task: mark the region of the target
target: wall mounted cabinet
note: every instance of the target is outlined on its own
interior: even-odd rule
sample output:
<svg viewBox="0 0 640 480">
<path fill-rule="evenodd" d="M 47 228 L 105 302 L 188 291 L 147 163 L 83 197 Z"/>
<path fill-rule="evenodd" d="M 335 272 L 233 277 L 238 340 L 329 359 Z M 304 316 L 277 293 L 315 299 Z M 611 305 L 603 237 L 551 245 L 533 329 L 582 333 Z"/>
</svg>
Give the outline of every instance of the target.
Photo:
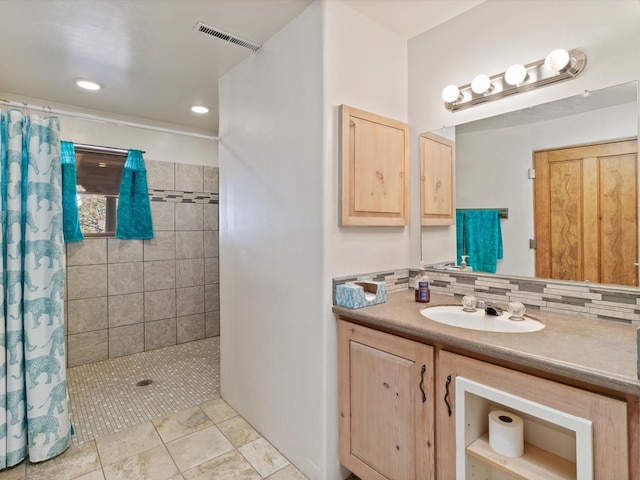
<svg viewBox="0 0 640 480">
<path fill-rule="evenodd" d="M 341 181 L 340 217 L 342 226 L 406 226 L 409 221 L 409 198 L 410 138 L 408 124 L 344 105 L 340 106 L 341 125 L 340 143 Z"/>
<path fill-rule="evenodd" d="M 421 193 L 421 222 L 423 226 L 438 225 L 451 225 L 455 224 L 454 175 L 455 147 L 453 141 L 431 133 L 423 133 L 420 137 Z"/>
</svg>

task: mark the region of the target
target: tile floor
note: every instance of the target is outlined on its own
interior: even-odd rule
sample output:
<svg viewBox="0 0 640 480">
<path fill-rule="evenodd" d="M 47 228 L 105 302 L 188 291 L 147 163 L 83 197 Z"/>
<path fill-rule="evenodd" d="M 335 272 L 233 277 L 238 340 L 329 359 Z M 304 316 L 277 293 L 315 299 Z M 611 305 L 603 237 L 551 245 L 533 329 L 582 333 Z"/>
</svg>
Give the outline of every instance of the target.
<svg viewBox="0 0 640 480">
<path fill-rule="evenodd" d="M 219 394 L 219 336 L 67 369 L 67 377 L 71 406 L 71 416 L 75 431 L 70 449 L 58 457 L 36 465 L 25 461 L 13 468 L 0 471 L 0 480 L 222 480 L 306 480 L 305 476 L 223 400 Z M 147 378 L 154 380 L 151 385 L 137 388 L 136 383 Z M 359 480 L 354 475 L 347 480 Z"/>
<path fill-rule="evenodd" d="M 58 457 L 35 465 L 25 461 L 13 468 L 0 471 L 0 480 L 139 480 L 195 480 L 199 479 L 242 480 L 264 479 L 277 480 L 307 479 L 219 396 L 219 336 L 197 341 L 67 369 L 71 416 L 75 431 L 70 449 Z M 139 387 L 135 383 L 150 378 L 153 384 Z"/>
<path fill-rule="evenodd" d="M 223 400 L 218 398 L 167 416 L 144 422 L 119 432 L 100 437 L 71 447 L 59 457 L 39 464 L 24 462 L 17 466 L 0 472 L 0 480 L 134 480 L 139 479 L 162 480 L 255 480 L 305 480 L 305 476 L 301 473 Z"/>
<path fill-rule="evenodd" d="M 160 417 L 189 408 L 219 397 L 220 383 L 220 347 L 219 336 L 74 367 L 66 369 L 70 401 L 71 419 L 76 433 L 72 438 L 75 445 Z M 138 381 L 152 379 L 153 383 L 146 386 L 136 386 Z"/>
</svg>

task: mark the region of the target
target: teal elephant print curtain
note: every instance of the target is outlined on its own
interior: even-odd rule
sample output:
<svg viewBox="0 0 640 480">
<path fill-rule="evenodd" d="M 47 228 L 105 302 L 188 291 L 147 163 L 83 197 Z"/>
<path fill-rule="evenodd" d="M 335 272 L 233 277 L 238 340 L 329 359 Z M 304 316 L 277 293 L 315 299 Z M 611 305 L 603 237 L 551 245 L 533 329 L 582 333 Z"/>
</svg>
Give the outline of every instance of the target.
<svg viewBox="0 0 640 480">
<path fill-rule="evenodd" d="M 60 157 L 59 120 L 55 117 L 42 118 L 36 115 L 25 116 L 21 111 L 14 109 L 0 115 L 1 173 L 2 177 L 0 233 L 2 237 L 2 274 L 0 338 L 0 468 L 14 466 L 27 457 L 33 462 L 42 461 L 62 453 L 70 444 L 69 400 L 66 385 L 63 304 L 64 258 L 61 185 L 62 181 Z"/>
</svg>

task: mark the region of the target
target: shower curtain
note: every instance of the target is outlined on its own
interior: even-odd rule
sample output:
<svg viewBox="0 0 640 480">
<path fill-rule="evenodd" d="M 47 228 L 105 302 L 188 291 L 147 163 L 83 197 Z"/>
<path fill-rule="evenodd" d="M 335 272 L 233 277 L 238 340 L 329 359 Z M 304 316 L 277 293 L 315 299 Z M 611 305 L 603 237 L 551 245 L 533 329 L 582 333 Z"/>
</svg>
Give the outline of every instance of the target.
<svg viewBox="0 0 640 480">
<path fill-rule="evenodd" d="M 2 260 L 0 264 L 2 280 L 0 324 L 0 469 L 15 465 L 28 456 L 31 462 L 42 461 L 62 453 L 71 443 L 67 388 L 66 384 L 63 305 L 64 283 L 64 248 L 62 228 L 61 172 L 58 118 L 42 118 L 36 115 L 25 116 L 21 111 L 14 109 L 0 115 L 1 173 L 2 177 L 0 234 L 2 239 Z"/>
</svg>

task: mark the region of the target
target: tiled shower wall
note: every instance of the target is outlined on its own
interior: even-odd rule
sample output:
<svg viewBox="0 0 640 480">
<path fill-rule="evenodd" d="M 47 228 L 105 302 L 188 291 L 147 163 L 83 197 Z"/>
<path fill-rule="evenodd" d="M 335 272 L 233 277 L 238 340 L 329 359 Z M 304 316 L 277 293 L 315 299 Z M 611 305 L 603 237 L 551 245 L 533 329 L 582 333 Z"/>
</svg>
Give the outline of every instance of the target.
<svg viewBox="0 0 640 480">
<path fill-rule="evenodd" d="M 145 160 L 155 237 L 151 240 L 123 240 L 112 238 L 87 238 L 81 242 L 67 244 L 67 290 L 66 294 L 68 367 L 219 335 L 218 180 L 218 168 Z"/>
</svg>

